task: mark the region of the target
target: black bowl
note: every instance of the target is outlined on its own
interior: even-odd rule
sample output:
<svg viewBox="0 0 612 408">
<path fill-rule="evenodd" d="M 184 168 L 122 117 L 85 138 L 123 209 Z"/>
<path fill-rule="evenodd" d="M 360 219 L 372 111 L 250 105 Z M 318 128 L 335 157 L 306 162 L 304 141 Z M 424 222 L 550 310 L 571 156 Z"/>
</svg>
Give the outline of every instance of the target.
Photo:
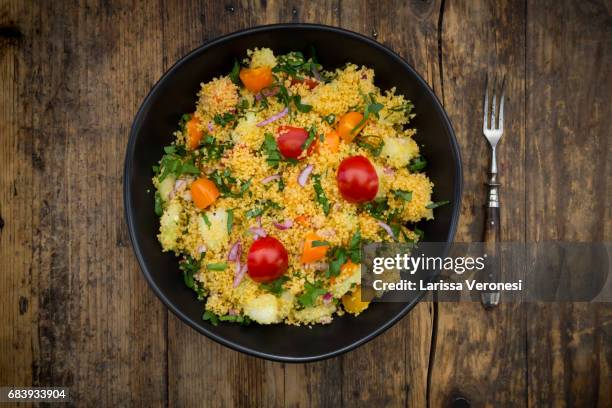
<svg viewBox="0 0 612 408">
<path fill-rule="evenodd" d="M 144 276 L 154 291 L 169 309 L 192 327 L 215 341 L 242 352 L 277 361 L 302 362 L 322 359 L 341 354 L 372 339 L 403 317 L 419 300 L 420 296 L 408 303 L 376 303 L 358 317 L 348 316 L 336 317 L 331 325 L 318 325 L 312 328 L 277 325 L 264 326 L 255 324 L 246 327 L 223 322 L 216 327 L 202 320 L 203 305 L 184 284 L 178 269 L 177 259 L 169 253 L 163 253 L 156 237 L 160 225 L 154 211 L 152 169 L 163 153 L 162 147 L 169 144 L 181 115 L 194 109 L 199 84 L 231 70 L 235 58 L 242 58 L 250 47 L 269 47 L 277 53 L 299 50 L 306 52 L 314 45 L 319 61 L 326 67 L 338 67 L 349 61 L 375 69 L 375 82 L 382 89 L 395 88 L 414 102 L 416 115 L 413 124 L 418 130 L 416 137 L 428 162 L 427 173 L 435 184 L 434 200 L 451 200 L 451 205 L 438 208 L 435 219 L 422 225 L 427 241 L 450 243 L 454 237 L 460 208 L 462 179 L 460 153 L 451 124 L 441 105 L 430 88 L 414 69 L 392 51 L 375 41 L 356 33 L 328 26 L 301 24 L 282 24 L 252 28 L 212 40 L 186 55 L 164 74 L 145 99 L 136 116 L 131 131 L 125 159 L 124 202 L 128 227 L 133 247 Z"/>
</svg>

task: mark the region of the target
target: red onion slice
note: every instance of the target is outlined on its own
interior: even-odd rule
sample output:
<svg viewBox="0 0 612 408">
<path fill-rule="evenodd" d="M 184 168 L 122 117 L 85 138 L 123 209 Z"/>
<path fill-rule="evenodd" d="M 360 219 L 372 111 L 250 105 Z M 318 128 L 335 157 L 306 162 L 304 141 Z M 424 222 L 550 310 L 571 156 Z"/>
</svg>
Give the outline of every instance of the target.
<svg viewBox="0 0 612 408">
<path fill-rule="evenodd" d="M 381 221 L 377 221 L 378 225 L 385 230 L 390 237 L 395 240 L 396 238 L 394 233 L 391 227 L 387 224 Z"/>
<path fill-rule="evenodd" d="M 244 277 L 248 269 L 247 264 L 242 265 L 238 262 L 236 265 L 236 270 L 235 277 L 233 283 L 233 287 L 235 288 L 240 284 Z"/>
<path fill-rule="evenodd" d="M 395 170 L 389 167 L 384 167 L 383 169 L 383 173 L 388 175 L 392 175 L 395 174 Z"/>
<path fill-rule="evenodd" d="M 213 132 L 214 128 L 212 123 L 210 120 L 207 125 L 208 130 L 209 132 Z"/>
<path fill-rule="evenodd" d="M 331 293 L 329 291 L 322 296 L 323 303 L 325 304 L 329 304 L 332 300 L 333 297 Z"/>
<path fill-rule="evenodd" d="M 256 240 L 267 235 L 266 231 L 261 227 L 250 227 L 249 230 L 254 236 L 255 241 Z"/>
<path fill-rule="evenodd" d="M 289 111 L 287 107 L 285 109 L 265 120 L 256 124 L 257 127 L 262 127 L 279 119 L 283 117 L 288 114 Z"/>
<path fill-rule="evenodd" d="M 271 89 L 265 89 L 255 95 L 255 100 L 259 101 L 264 98 L 262 96 L 269 97 L 276 95 L 280 90 L 279 86 Z"/>
<path fill-rule="evenodd" d="M 317 64 L 312 64 L 312 66 L 311 70 L 313 74 L 314 77 L 317 81 L 324 82 L 324 80 L 320 74 L 320 73 L 316 65 Z"/>
<path fill-rule="evenodd" d="M 309 165 L 305 167 L 299 175 L 298 178 L 298 184 L 303 187 L 305 186 L 308 180 L 308 179 L 314 168 L 314 166 L 309 164 Z"/>
<path fill-rule="evenodd" d="M 285 221 L 281 223 L 275 222 L 273 224 L 277 229 L 282 230 L 286 230 L 292 227 L 293 225 L 293 220 L 289 219 L 286 219 Z"/>
<path fill-rule="evenodd" d="M 206 252 L 207 248 L 206 245 L 202 244 L 196 249 L 196 251 L 198 254 L 202 254 L 202 253 Z"/>
<path fill-rule="evenodd" d="M 282 177 L 278 174 L 273 175 L 269 176 L 268 176 L 261 180 L 261 183 L 265 184 L 270 182 L 276 180 L 280 179 Z"/>
<path fill-rule="evenodd" d="M 239 240 L 233 244 L 228 254 L 228 260 L 232 262 L 239 262 L 240 257 L 242 252 L 241 241 Z"/>
</svg>

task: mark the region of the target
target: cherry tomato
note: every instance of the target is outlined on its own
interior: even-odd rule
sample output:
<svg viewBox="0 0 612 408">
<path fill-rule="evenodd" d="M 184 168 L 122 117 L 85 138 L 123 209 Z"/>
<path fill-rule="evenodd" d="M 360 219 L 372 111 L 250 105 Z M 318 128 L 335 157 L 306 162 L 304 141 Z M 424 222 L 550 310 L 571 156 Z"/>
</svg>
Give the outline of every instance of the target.
<svg viewBox="0 0 612 408">
<path fill-rule="evenodd" d="M 278 135 L 277 143 L 281 154 L 286 158 L 292 158 L 297 159 L 302 154 L 303 150 L 302 148 L 308 137 L 308 132 L 303 128 L 288 126 L 280 126 L 278 129 Z M 310 154 L 315 145 L 315 141 L 312 142 L 308 148 L 307 153 Z"/>
<path fill-rule="evenodd" d="M 303 79 L 302 80 L 294 78 L 291 79 L 291 85 L 295 85 L 296 84 L 301 83 L 305 84 L 308 89 L 311 90 L 318 86 L 319 82 L 314 79 L 307 77 Z"/>
<path fill-rule="evenodd" d="M 378 176 L 375 169 L 369 160 L 363 156 L 354 156 L 344 159 L 340 164 L 337 174 L 337 181 L 339 190 L 344 199 L 353 203 L 358 203 L 370 201 L 374 199 L 378 191 L 379 183 Z"/>
<path fill-rule="evenodd" d="M 356 112 L 348 112 L 341 117 L 339 121 L 336 129 L 339 135 L 345 142 L 350 143 L 361 131 L 365 126 L 365 122 L 360 125 L 364 117 L 362 113 Z"/>
<path fill-rule="evenodd" d="M 269 282 L 278 278 L 284 274 L 288 267 L 288 254 L 283 244 L 276 239 L 268 236 L 254 241 L 249 250 L 247 259 L 248 271 L 249 276 L 255 281 L 260 283 Z"/>
</svg>

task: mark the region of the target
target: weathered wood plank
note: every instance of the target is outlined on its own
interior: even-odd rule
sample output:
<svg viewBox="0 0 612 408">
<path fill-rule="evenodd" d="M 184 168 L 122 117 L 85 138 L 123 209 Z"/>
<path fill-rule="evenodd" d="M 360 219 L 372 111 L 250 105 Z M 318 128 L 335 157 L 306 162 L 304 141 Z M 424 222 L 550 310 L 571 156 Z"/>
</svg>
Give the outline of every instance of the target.
<svg viewBox="0 0 612 408">
<path fill-rule="evenodd" d="M 165 349 L 164 310 L 140 275 L 130 248 L 123 220 L 121 184 L 124 152 L 129 126 L 138 105 L 161 70 L 160 44 L 154 21 L 159 21 L 159 15 L 145 8 L 136 12 L 120 4 L 76 4 L 39 2 L 22 5 L 26 13 L 6 16 L 7 20 L 14 19 L 24 36 L 13 44 L 2 44 L 2 53 L 13 54 L 13 79 L 1 83 L 15 87 L 2 93 L 3 102 L 8 100 L 11 117 L 2 122 L 10 126 L 3 135 L 2 154 L 7 156 L 2 185 L 2 203 L 8 231 L 2 271 L 12 270 L 20 280 L 11 282 L 10 310 L 18 310 L 15 296 L 20 296 L 21 309 L 31 328 L 26 331 L 17 320 L 10 336 L 10 344 L 17 349 L 6 355 L 31 360 L 14 362 L 8 371 L 2 370 L 3 384 L 17 385 L 68 386 L 76 398 L 85 405 L 119 405 L 131 400 L 146 403 L 163 403 L 165 390 L 164 375 Z"/>
<path fill-rule="evenodd" d="M 482 108 L 486 74 L 507 74 L 505 121 L 505 132 L 498 150 L 498 160 L 502 185 L 501 194 L 501 211 L 502 241 L 524 241 L 524 208 L 525 204 L 524 163 L 525 118 L 524 101 L 525 15 L 524 4 L 510 1 L 471 1 L 467 2 L 446 2 L 442 18 L 442 61 L 445 107 L 452 120 L 462 151 L 464 178 L 464 191 L 461 219 L 456 240 L 460 242 L 482 241 L 485 194 L 484 186 L 488 166 L 489 148 L 482 134 Z M 431 406 L 447 406 L 460 397 L 467 399 L 474 406 L 510 406 L 524 404 L 526 386 L 524 311 L 520 306 L 505 304 L 492 311 L 485 311 L 479 303 L 439 303 L 439 323 L 431 383 Z"/>
<path fill-rule="evenodd" d="M 29 94 L 28 79 L 30 75 L 29 65 L 32 56 L 28 49 L 31 39 L 32 15 L 19 0 L 0 4 L 0 164 L 0 249 L 0 311 L 3 326 L 0 332 L 0 384 L 31 385 L 37 330 L 35 323 L 38 302 L 32 292 L 32 270 L 33 266 L 32 241 L 35 231 L 31 222 L 32 214 L 31 204 L 35 193 L 31 188 L 35 175 L 33 170 L 32 139 L 28 137 L 26 129 L 32 116 L 32 106 L 27 101 Z"/>
<path fill-rule="evenodd" d="M 612 190 L 612 149 L 609 119 L 612 115 L 609 98 L 612 88 L 609 67 L 612 62 L 612 21 L 608 2 L 529 2 L 527 34 L 527 86 L 530 91 L 527 100 L 527 198 L 527 219 L 540 221 L 527 224 L 527 238 L 531 241 L 561 240 L 574 241 L 610 241 L 612 237 L 611 211 L 608 200 Z M 610 356 L 612 352 L 611 330 L 612 322 L 612 307 L 607 304 L 537 304 L 529 305 L 527 332 L 529 378 L 528 395 L 529 406 L 609 406 L 612 399 Z"/>
</svg>

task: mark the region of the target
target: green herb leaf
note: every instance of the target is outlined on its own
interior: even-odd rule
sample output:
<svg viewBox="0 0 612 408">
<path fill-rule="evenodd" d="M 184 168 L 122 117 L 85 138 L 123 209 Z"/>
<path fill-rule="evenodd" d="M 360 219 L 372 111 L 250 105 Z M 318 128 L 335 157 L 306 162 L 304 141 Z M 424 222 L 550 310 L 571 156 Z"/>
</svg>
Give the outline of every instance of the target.
<svg viewBox="0 0 612 408">
<path fill-rule="evenodd" d="M 389 210 L 389 206 L 386 197 L 380 197 L 375 199 L 372 201 L 368 202 L 363 205 L 363 210 L 367 212 L 373 217 L 380 220 L 384 220 L 384 213 Z"/>
<path fill-rule="evenodd" d="M 240 66 L 237 60 L 234 60 L 234 64 L 229 76 L 232 82 L 240 87 L 241 83 L 240 78 L 239 79 Z"/>
<path fill-rule="evenodd" d="M 345 249 L 341 247 L 336 247 L 331 251 L 331 255 L 327 257 L 330 261 L 329 262 L 329 266 L 326 275 L 328 278 L 334 276 L 338 276 L 340 273 L 342 265 L 346 264 L 347 258 L 347 253 Z"/>
<path fill-rule="evenodd" d="M 214 118 L 213 119 L 215 123 L 216 124 L 224 127 L 228 124 L 236 120 L 236 116 L 231 113 L 227 112 L 222 114 L 215 114 Z"/>
<path fill-rule="evenodd" d="M 233 225 L 234 215 L 234 210 L 232 209 L 228 209 L 227 212 L 227 230 L 228 234 L 231 234 L 232 229 Z"/>
<path fill-rule="evenodd" d="M 311 111 L 312 110 L 312 106 L 311 105 L 303 104 L 301 102 L 301 96 L 299 95 L 294 95 L 292 99 L 297 110 L 302 113 L 307 113 Z"/>
<path fill-rule="evenodd" d="M 211 225 L 212 225 L 209 219 L 206 214 L 207 213 L 202 213 L 201 216 L 208 228 L 210 229 Z"/>
<path fill-rule="evenodd" d="M 226 269 L 227 267 L 227 263 L 211 263 L 207 265 L 207 269 L 209 270 L 216 271 L 222 271 Z"/>
<path fill-rule="evenodd" d="M 213 313 L 207 310 L 203 313 L 202 320 L 206 321 L 210 321 L 210 322 L 213 326 L 217 326 L 219 321 L 219 317 Z"/>
<path fill-rule="evenodd" d="M 266 156 L 268 165 L 273 168 L 277 168 L 282 158 L 275 139 L 273 135 L 269 133 L 265 133 L 264 140 L 263 144 L 262 144 L 261 148 Z"/>
<path fill-rule="evenodd" d="M 428 209 L 433 209 L 450 203 L 450 201 L 448 200 L 444 200 L 442 201 L 429 203 L 426 207 Z"/>
<path fill-rule="evenodd" d="M 358 146 L 367 149 L 374 157 L 378 157 L 381 153 L 384 146 L 384 141 L 380 137 L 364 135 L 365 136 L 360 136 L 355 139 Z M 375 139 L 380 139 L 378 144 L 374 144 L 369 141 Z"/>
<path fill-rule="evenodd" d="M 410 202 L 412 199 L 412 192 L 404 190 L 392 190 L 392 191 L 394 195 L 395 196 L 407 202 Z"/>
<path fill-rule="evenodd" d="M 321 182 L 321 178 L 319 174 L 312 175 L 313 182 L 313 186 L 315 191 L 317 201 L 322 207 L 325 215 L 328 215 L 330 210 L 330 204 L 328 199 L 322 187 Z"/>
<path fill-rule="evenodd" d="M 350 240 L 348 249 L 347 254 L 349 258 L 350 258 L 352 262 L 357 264 L 361 263 L 361 244 L 362 240 L 359 228 L 354 234 Z"/>
<path fill-rule="evenodd" d="M 264 200 L 262 201 L 258 200 L 257 202 L 259 206 L 251 209 L 244 214 L 248 218 L 254 218 L 261 215 L 267 211 L 271 209 L 276 209 L 278 210 L 283 208 L 275 202 L 271 200 Z"/>
<path fill-rule="evenodd" d="M 311 244 L 312 249 L 313 248 L 317 247 L 330 246 L 330 244 L 328 241 L 322 240 L 313 240 Z"/>
<path fill-rule="evenodd" d="M 297 297 L 298 302 L 304 307 L 310 307 L 314 305 L 318 297 L 323 295 L 328 292 L 322 287 L 322 282 L 317 280 L 314 284 L 309 282 L 305 282 L 304 291 L 301 295 Z"/>
<path fill-rule="evenodd" d="M 244 315 L 227 315 L 223 316 L 218 316 L 219 321 L 223 321 L 236 323 L 244 325 L 247 325 L 251 323 L 251 319 L 248 316 Z"/>
<path fill-rule="evenodd" d="M 326 122 L 330 125 L 332 125 L 334 124 L 336 120 L 336 116 L 333 114 L 329 114 L 331 115 L 324 116 L 323 119 Z"/>
<path fill-rule="evenodd" d="M 414 173 L 422 171 L 426 166 L 427 162 L 425 158 L 421 156 L 419 156 L 411 160 L 408 166 L 409 170 Z"/>
<path fill-rule="evenodd" d="M 356 132 L 362 125 L 366 123 L 370 116 L 371 115 L 376 116 L 374 117 L 379 118 L 379 113 L 384 107 L 384 105 L 376 102 L 375 98 L 373 93 L 368 94 L 370 95 L 364 96 L 365 104 L 364 112 L 362 120 L 351 130 L 351 134 Z"/>
<path fill-rule="evenodd" d="M 159 191 L 155 191 L 154 201 L 154 208 L 155 214 L 159 217 L 163 216 L 163 212 L 162 199 L 160 194 Z"/>
<path fill-rule="evenodd" d="M 305 151 L 311 146 L 314 141 L 316 137 L 316 127 L 311 127 L 309 130 L 307 139 L 305 141 L 302 147 L 302 150 Z"/>
<path fill-rule="evenodd" d="M 267 291 L 276 295 L 276 296 L 280 296 L 284 290 L 284 286 L 283 288 L 284 283 L 288 281 L 290 279 L 286 276 L 281 276 L 281 277 L 275 280 L 265 284 L 260 284 L 260 287 Z"/>
<path fill-rule="evenodd" d="M 210 135 L 205 135 L 200 142 L 199 146 L 199 151 L 203 160 L 206 162 L 219 160 L 223 156 L 224 152 L 230 149 L 234 146 L 232 142 L 221 142 L 217 140 L 214 136 Z"/>
<path fill-rule="evenodd" d="M 179 121 L 179 129 L 182 133 L 185 132 L 186 128 L 186 124 L 191 120 L 192 115 L 187 113 L 182 115 Z"/>
</svg>

